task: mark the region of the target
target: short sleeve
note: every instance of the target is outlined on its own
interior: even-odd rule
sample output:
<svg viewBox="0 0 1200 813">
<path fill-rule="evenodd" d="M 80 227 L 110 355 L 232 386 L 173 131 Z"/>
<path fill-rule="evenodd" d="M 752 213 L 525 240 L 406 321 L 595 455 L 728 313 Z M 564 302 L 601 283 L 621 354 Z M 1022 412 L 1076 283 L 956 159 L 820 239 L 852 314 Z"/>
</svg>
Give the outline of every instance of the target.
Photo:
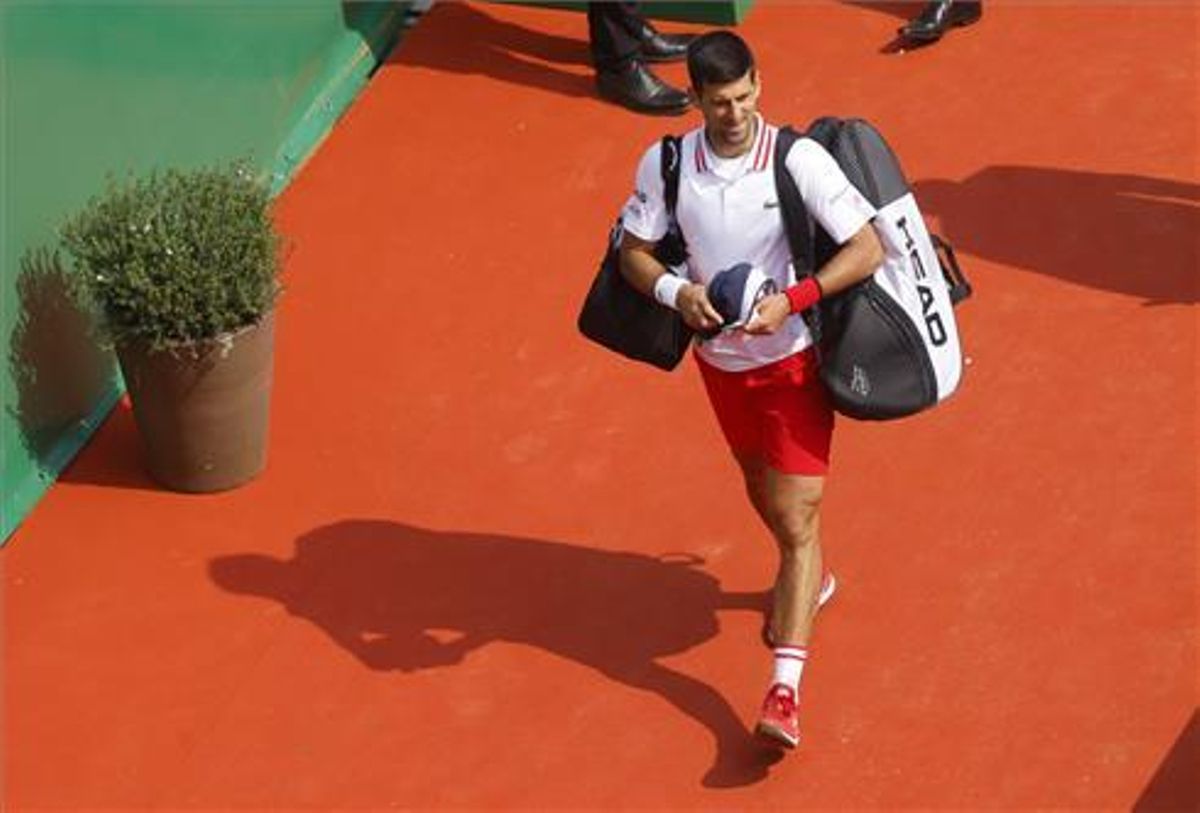
<svg viewBox="0 0 1200 813">
<path fill-rule="evenodd" d="M 800 138 L 792 147 L 786 159 L 786 165 L 796 182 L 806 206 L 812 215 L 835 241 L 842 243 L 849 239 L 876 215 L 875 208 L 848 179 L 831 155 L 819 143 L 807 138 Z"/>
<path fill-rule="evenodd" d="M 667 234 L 669 221 L 664 199 L 664 186 L 661 173 L 660 159 L 661 145 L 655 144 L 646 151 L 638 166 L 634 193 L 629 197 L 622 210 L 622 227 L 634 236 L 647 241 L 657 241 Z"/>
</svg>

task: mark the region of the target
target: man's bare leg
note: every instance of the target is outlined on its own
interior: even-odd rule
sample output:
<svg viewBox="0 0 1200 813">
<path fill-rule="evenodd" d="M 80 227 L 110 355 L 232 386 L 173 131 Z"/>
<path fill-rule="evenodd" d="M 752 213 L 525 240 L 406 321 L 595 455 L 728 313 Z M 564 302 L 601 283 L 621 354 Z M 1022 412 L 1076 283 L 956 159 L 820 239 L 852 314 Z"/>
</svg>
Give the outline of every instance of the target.
<svg viewBox="0 0 1200 813">
<path fill-rule="evenodd" d="M 756 731 L 788 747 L 794 747 L 799 740 L 796 704 L 823 573 L 819 533 L 819 513 L 824 484 L 824 477 L 784 474 L 755 458 L 739 457 L 748 494 L 753 505 L 774 537 L 780 554 L 780 562 L 772 595 L 773 607 L 770 635 L 774 657 L 774 673 Z"/>
<path fill-rule="evenodd" d="M 775 539 L 781 557 L 772 598 L 773 607 L 771 637 L 775 642 L 807 645 L 823 573 L 823 566 L 819 536 L 819 512 L 825 477 L 784 474 L 773 469 L 757 456 L 739 455 L 738 459 L 751 503 Z"/>
<path fill-rule="evenodd" d="M 782 474 L 768 467 L 764 479 L 766 510 L 770 518 L 769 524 L 780 552 L 780 563 L 775 584 L 773 603 L 772 640 L 778 644 L 808 646 L 822 578 L 823 566 L 820 542 L 820 507 L 825 477 Z"/>
</svg>

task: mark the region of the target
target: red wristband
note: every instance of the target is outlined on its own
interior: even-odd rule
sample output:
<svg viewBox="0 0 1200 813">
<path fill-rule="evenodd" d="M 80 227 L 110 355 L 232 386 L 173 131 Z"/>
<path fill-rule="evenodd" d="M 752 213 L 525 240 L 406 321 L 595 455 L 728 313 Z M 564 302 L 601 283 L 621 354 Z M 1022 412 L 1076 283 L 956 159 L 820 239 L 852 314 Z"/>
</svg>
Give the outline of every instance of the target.
<svg viewBox="0 0 1200 813">
<path fill-rule="evenodd" d="M 785 293 L 790 303 L 791 314 L 801 313 L 816 304 L 823 296 L 822 290 L 815 276 L 808 276 L 796 284 L 786 289 Z"/>
</svg>

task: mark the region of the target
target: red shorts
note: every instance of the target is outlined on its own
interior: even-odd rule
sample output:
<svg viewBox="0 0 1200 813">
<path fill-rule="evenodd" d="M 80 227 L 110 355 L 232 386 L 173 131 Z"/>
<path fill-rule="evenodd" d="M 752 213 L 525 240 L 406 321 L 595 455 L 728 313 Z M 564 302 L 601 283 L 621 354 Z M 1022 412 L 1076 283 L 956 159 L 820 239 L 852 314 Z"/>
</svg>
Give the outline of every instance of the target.
<svg viewBox="0 0 1200 813">
<path fill-rule="evenodd" d="M 778 471 L 789 474 L 824 475 L 828 469 L 834 417 L 823 386 L 818 377 L 815 355 L 810 349 L 762 367 L 740 372 L 725 372 L 696 357 L 707 392 L 723 434 L 735 455 L 758 455 Z"/>
</svg>

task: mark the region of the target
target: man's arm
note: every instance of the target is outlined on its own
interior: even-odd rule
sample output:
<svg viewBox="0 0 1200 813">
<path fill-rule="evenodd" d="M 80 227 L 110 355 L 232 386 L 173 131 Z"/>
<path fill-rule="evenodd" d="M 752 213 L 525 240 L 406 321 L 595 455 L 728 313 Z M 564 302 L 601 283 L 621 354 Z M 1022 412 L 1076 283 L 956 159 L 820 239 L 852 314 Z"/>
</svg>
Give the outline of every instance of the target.
<svg viewBox="0 0 1200 813">
<path fill-rule="evenodd" d="M 620 250 L 620 269 L 623 276 L 639 292 L 679 311 L 685 322 L 696 331 L 707 331 L 719 327 L 723 321 L 708 299 L 704 286 L 688 282 L 670 273 L 653 255 L 655 243 L 641 239 L 625 231 Z"/>
<path fill-rule="evenodd" d="M 803 312 L 824 297 L 839 293 L 871 275 L 884 260 L 884 251 L 872 224 L 868 222 L 846 242 L 815 275 L 800 281 L 785 292 L 766 297 L 757 306 L 754 317 L 745 327 L 746 332 L 754 334 L 769 334 L 777 331 L 791 314 Z"/>
<path fill-rule="evenodd" d="M 824 295 L 829 296 L 840 292 L 868 277 L 878 269 L 884 258 L 884 251 L 872 223 L 867 223 L 847 241 L 816 275 L 817 281 Z"/>
<path fill-rule="evenodd" d="M 655 243 L 637 237 L 625 230 L 620 248 L 620 270 L 625 279 L 637 290 L 645 296 L 652 297 L 656 281 L 663 273 L 668 273 L 666 268 L 653 255 Z"/>
</svg>

